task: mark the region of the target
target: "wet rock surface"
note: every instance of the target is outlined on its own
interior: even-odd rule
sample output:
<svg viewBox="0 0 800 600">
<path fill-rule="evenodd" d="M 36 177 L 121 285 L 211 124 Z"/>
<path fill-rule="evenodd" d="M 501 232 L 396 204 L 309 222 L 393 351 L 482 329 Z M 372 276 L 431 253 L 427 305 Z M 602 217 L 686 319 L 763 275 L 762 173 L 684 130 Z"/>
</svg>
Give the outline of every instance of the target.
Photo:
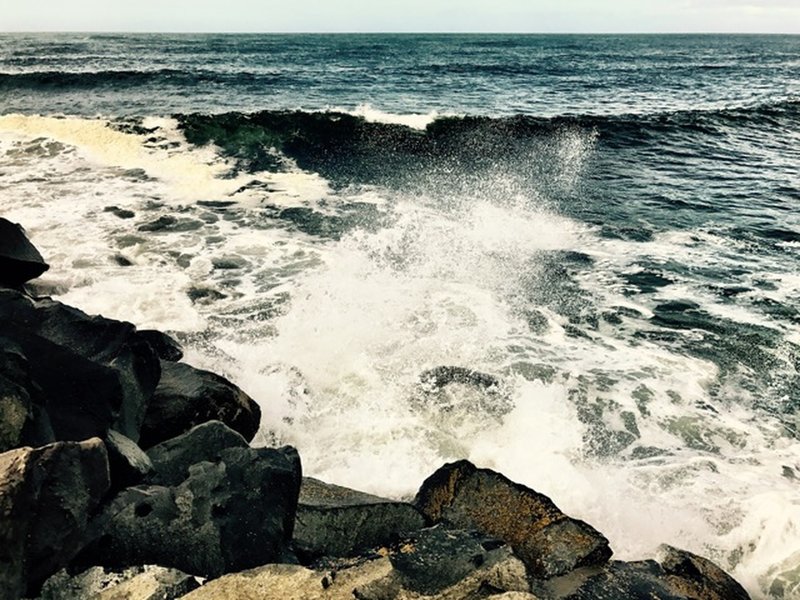
<svg viewBox="0 0 800 600">
<path fill-rule="evenodd" d="M 467 460 L 445 465 L 424 482 L 417 495 L 415 504 L 431 523 L 442 523 L 459 528 L 476 530 L 498 538 L 509 544 L 527 566 L 532 576 L 545 579 L 565 573 L 582 566 L 604 564 L 612 554 L 607 539 L 585 522 L 573 519 L 562 513 L 550 499 L 491 470 L 477 468 Z"/>
<path fill-rule="evenodd" d="M 49 268 L 40 253 L 27 238 L 21 226 L 4 218 L 0 217 L 0 285 L 16 287 L 39 276 Z"/>
<path fill-rule="evenodd" d="M 260 425 L 261 411 L 259 405 L 245 393 L 225 378 L 210 372 L 194 368 L 186 364 L 161 361 L 161 379 L 149 403 L 142 428 L 140 444 L 144 449 L 186 432 L 196 425 L 212 420 L 220 420 L 239 433 L 247 440 L 252 440 Z"/>
</svg>

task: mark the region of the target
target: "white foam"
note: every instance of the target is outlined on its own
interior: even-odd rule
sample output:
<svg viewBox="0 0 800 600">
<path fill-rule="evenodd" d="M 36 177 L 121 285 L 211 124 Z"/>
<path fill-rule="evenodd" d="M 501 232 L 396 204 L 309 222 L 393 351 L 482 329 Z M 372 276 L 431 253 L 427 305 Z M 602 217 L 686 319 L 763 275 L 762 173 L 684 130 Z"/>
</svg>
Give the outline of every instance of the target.
<svg viewBox="0 0 800 600">
<path fill-rule="evenodd" d="M 443 115 L 436 111 L 431 111 L 424 114 L 398 114 L 386 112 L 379 109 L 375 108 L 369 104 L 361 104 L 352 110 L 342 111 L 363 118 L 369 122 L 375 122 L 388 124 L 403 125 L 413 129 L 424 130 L 430 124 Z"/>
</svg>

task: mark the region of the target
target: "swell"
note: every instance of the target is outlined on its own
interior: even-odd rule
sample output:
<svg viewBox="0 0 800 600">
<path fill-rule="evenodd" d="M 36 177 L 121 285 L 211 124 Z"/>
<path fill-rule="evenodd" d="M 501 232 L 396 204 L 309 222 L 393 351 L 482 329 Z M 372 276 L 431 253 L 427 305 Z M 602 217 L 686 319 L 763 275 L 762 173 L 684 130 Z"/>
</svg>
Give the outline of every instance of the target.
<svg viewBox="0 0 800 600">
<path fill-rule="evenodd" d="M 281 169 L 281 155 L 293 159 L 301 168 L 316 172 L 336 181 L 384 182 L 398 173 L 453 169 L 478 173 L 503 165 L 513 168 L 523 162 L 539 181 L 545 181 L 544 175 L 556 175 L 563 166 L 565 155 L 597 140 L 610 147 L 650 146 L 655 142 L 667 146 L 691 148 L 692 139 L 699 136 L 724 138 L 737 130 L 797 131 L 800 120 L 800 99 L 791 99 L 748 107 L 632 115 L 593 116 L 589 115 L 561 116 L 548 118 L 525 115 L 502 117 L 477 116 L 439 117 L 420 130 L 394 123 L 372 122 L 358 116 L 337 112 L 265 111 L 250 114 L 240 113 L 175 115 L 189 143 L 200 145 L 213 143 L 238 160 L 240 168 L 252 171 Z"/>
<path fill-rule="evenodd" d="M 283 82 L 285 77 L 280 74 L 244 72 L 222 72 L 207 70 L 183 71 L 174 69 L 142 70 L 114 70 L 81 72 L 77 71 L 36 71 L 20 73 L 0 73 L 0 90 L 8 90 L 48 91 L 55 90 L 64 91 L 107 87 L 124 88 L 159 85 L 189 87 L 207 84 L 219 84 L 239 86 L 259 86 L 272 85 Z"/>
</svg>

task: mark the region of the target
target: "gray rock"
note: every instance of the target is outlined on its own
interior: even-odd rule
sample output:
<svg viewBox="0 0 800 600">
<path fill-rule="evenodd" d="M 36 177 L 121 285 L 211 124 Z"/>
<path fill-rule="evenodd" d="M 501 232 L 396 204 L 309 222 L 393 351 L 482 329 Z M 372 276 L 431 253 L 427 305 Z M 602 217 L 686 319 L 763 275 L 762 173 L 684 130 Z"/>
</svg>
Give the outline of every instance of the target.
<svg viewBox="0 0 800 600">
<path fill-rule="evenodd" d="M 197 579 L 180 571 L 152 565 L 134 567 L 117 572 L 98 567 L 94 567 L 72 577 L 65 571 L 58 572 L 45 582 L 40 597 L 36 600 L 176 600 L 200 586 Z"/>
<path fill-rule="evenodd" d="M 302 561 L 310 561 L 321 556 L 348 557 L 394 543 L 404 534 L 412 533 L 424 528 L 424 519 L 415 507 L 407 503 L 389 500 L 339 486 L 328 484 L 312 478 L 304 478 L 301 487 L 294 534 L 295 549 Z"/>
<path fill-rule="evenodd" d="M 153 472 L 153 464 L 147 455 L 134 441 L 111 429 L 104 441 L 108 452 L 112 489 L 117 490 L 140 483 Z"/>
<path fill-rule="evenodd" d="M 150 482 L 158 485 L 177 486 L 189 476 L 189 469 L 192 465 L 202 462 L 219 462 L 223 450 L 235 447 L 246 448 L 249 444 L 242 436 L 220 421 L 210 421 L 195 427 L 183 434 L 154 446 L 147 451 L 147 455 L 152 462 L 155 471 Z"/>
<path fill-rule="evenodd" d="M 512 481 L 500 474 L 487 469 L 478 469 L 467 460 L 445 465 L 424 482 L 415 500 L 415 504 L 431 523 L 445 523 L 456 528 L 472 529 L 507 542 L 527 566 L 531 575 L 536 578 L 545 579 L 566 573 L 578 567 L 604 564 L 611 555 L 608 540 L 587 523 L 568 517 L 547 497 Z"/>
<path fill-rule="evenodd" d="M 204 577 L 216 577 L 222 574 L 282 560 L 286 555 L 291 540 L 301 476 L 299 456 L 292 447 L 277 449 L 228 448 L 220 453 L 218 463 L 202 462 L 189 467 L 189 477 L 178 486 L 137 486 L 122 491 L 101 513 L 92 525 L 92 541 L 80 556 L 78 565 L 96 565 L 118 568 L 144 564 L 157 564 Z"/>
<path fill-rule="evenodd" d="M 41 255 L 25 235 L 21 226 L 11 222 L 4 218 L 0 218 L 0 284 L 15 287 L 39 276 L 49 268 Z"/>
<path fill-rule="evenodd" d="M 26 592 L 35 593 L 46 578 L 67 564 L 78 551 L 87 527 L 89 516 L 97 507 L 110 485 L 108 462 L 105 447 L 100 439 L 95 438 L 84 442 L 60 442 L 35 449 L 28 447 L 13 450 L 0 455 L 0 590 L 4 591 L 4 599 L 16 599 Z"/>
<path fill-rule="evenodd" d="M 144 449 L 189 431 L 194 426 L 212 420 L 219 420 L 238 432 L 248 441 L 252 440 L 260 424 L 261 410 L 257 403 L 235 385 L 221 376 L 180 363 L 161 361 L 161 378 L 147 408 L 139 442 Z"/>
</svg>

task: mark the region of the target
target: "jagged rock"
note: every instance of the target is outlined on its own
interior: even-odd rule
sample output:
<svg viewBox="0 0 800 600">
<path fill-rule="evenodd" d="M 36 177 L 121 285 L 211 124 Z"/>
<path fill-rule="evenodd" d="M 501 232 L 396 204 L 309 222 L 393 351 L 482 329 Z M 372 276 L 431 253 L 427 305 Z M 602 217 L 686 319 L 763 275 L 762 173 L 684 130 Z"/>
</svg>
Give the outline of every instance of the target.
<svg viewBox="0 0 800 600">
<path fill-rule="evenodd" d="M 474 600 L 506 591 L 528 591 L 528 585 L 524 566 L 506 546 L 492 550 L 469 548 L 457 545 L 448 549 L 468 553 L 454 558 L 439 554 L 445 547 L 426 546 L 426 551 L 432 551 L 430 567 L 425 568 L 425 555 L 416 555 L 416 569 L 410 567 L 411 559 L 401 564 L 400 570 L 395 562 L 397 555 L 415 555 L 421 548 L 410 543 L 395 548 L 385 557 L 357 561 L 353 564 L 333 565 L 323 569 L 310 569 L 295 565 L 269 565 L 244 572 L 227 575 L 210 582 L 186 596 L 186 600 L 220 600 L 232 598 L 244 600 L 408 600 L 424 598 L 428 600 Z M 441 586 L 422 583 L 436 578 L 438 568 L 445 563 L 449 567 L 466 559 L 463 569 L 458 569 L 459 577 L 452 570 L 442 574 L 452 584 Z M 474 550 L 485 559 L 481 565 L 469 559 L 479 555 L 470 553 Z M 437 589 L 432 594 L 423 596 L 415 589 Z"/>
<path fill-rule="evenodd" d="M 161 361 L 161 379 L 149 404 L 142 429 L 140 444 L 145 449 L 186 432 L 196 425 L 212 420 L 219 420 L 238 432 L 248 441 L 252 440 L 260 424 L 261 410 L 257 403 L 241 390 L 225 378 L 210 372 L 197 369 L 186 364 Z"/>
<path fill-rule="evenodd" d="M 153 465 L 146 453 L 131 440 L 118 432 L 110 430 L 105 440 L 106 447 L 108 454 L 112 489 L 119 490 L 140 483 L 153 472 Z"/>
<path fill-rule="evenodd" d="M 14 290 L 0 290 L 0 336 L 13 340 L 27 359 L 31 378 L 47 400 L 45 408 L 56 440 L 80 440 L 95 436 L 104 437 L 110 427 L 137 441 L 147 402 L 154 391 L 160 375 L 159 361 L 149 345 L 136 337 L 133 325 L 96 316 L 90 317 L 81 311 L 49 299 L 35 300 Z"/>
<path fill-rule="evenodd" d="M 41 255 L 25 235 L 23 229 L 19 225 L 0 217 L 0 285 L 16 287 L 31 279 L 38 277 L 49 268 Z"/>
<path fill-rule="evenodd" d="M 602 567 L 580 568 L 568 574 L 542 582 L 535 583 L 533 592 L 551 600 L 590 600 L 623 598 L 627 600 L 749 600 L 749 596 L 740 585 L 709 561 L 686 552 L 670 548 L 666 552 L 664 566 L 653 560 L 630 562 L 613 561 Z"/>
<path fill-rule="evenodd" d="M 12 450 L 0 455 L 0 588 L 5 594 L 2 599 L 16 599 L 25 592 L 34 593 L 45 579 L 67 564 L 80 548 L 80 542 L 85 532 L 90 514 L 95 510 L 110 484 L 107 454 L 102 440 L 96 438 L 83 442 L 60 442 L 35 449 L 28 447 Z"/>
<path fill-rule="evenodd" d="M 137 335 L 145 340 L 153 349 L 161 360 L 172 362 L 179 362 L 183 357 L 183 350 L 180 344 L 174 339 L 165 333 L 155 330 L 138 330 Z"/>
<path fill-rule="evenodd" d="M 291 540 L 301 476 L 299 456 L 292 447 L 277 449 L 228 448 L 220 453 L 218 462 L 202 462 L 189 467 L 189 477 L 178 486 L 137 486 L 124 490 L 106 506 L 92 525 L 92 540 L 76 562 L 80 565 L 98 565 L 117 568 L 143 564 L 157 564 L 204 577 L 216 577 L 222 574 L 282 560 L 286 555 Z"/>
<path fill-rule="evenodd" d="M 666 579 L 669 587 L 676 595 L 682 595 L 688 598 L 696 598 L 700 600 L 749 600 L 749 596 L 741 585 L 711 561 L 697 555 L 664 544 L 659 550 L 659 559 L 664 570 L 668 575 Z"/>
<path fill-rule="evenodd" d="M 40 596 L 37 600 L 175 600 L 197 588 L 199 584 L 196 578 L 177 570 L 151 565 L 134 567 L 117 572 L 107 570 L 101 567 L 94 567 L 72 577 L 65 571 L 58 572 L 45 583 Z"/>
<path fill-rule="evenodd" d="M 221 452 L 228 448 L 237 447 L 246 448 L 249 444 L 241 435 L 220 421 L 210 421 L 195 427 L 183 434 L 154 446 L 147 451 L 147 455 L 152 462 L 155 472 L 150 482 L 158 485 L 177 486 L 189 476 L 189 467 L 200 462 L 216 462 L 220 460 Z"/>
<path fill-rule="evenodd" d="M 323 556 L 347 557 L 396 542 L 403 533 L 411 533 L 424 527 L 424 519 L 417 509 L 410 504 L 386 499 L 327 483 L 311 478 L 303 478 L 295 524 L 294 541 L 295 549 L 303 561 Z"/>
<path fill-rule="evenodd" d="M 415 504 L 431 523 L 445 523 L 461 529 L 473 529 L 502 540 L 511 546 L 516 554 L 524 561 L 533 577 L 545 579 L 566 573 L 578 567 L 604 564 L 611 555 L 608 540 L 585 522 L 573 519 L 562 513 L 550 499 L 489 469 L 478 469 L 467 460 L 444 465 L 423 483 L 415 500 Z"/>
</svg>

